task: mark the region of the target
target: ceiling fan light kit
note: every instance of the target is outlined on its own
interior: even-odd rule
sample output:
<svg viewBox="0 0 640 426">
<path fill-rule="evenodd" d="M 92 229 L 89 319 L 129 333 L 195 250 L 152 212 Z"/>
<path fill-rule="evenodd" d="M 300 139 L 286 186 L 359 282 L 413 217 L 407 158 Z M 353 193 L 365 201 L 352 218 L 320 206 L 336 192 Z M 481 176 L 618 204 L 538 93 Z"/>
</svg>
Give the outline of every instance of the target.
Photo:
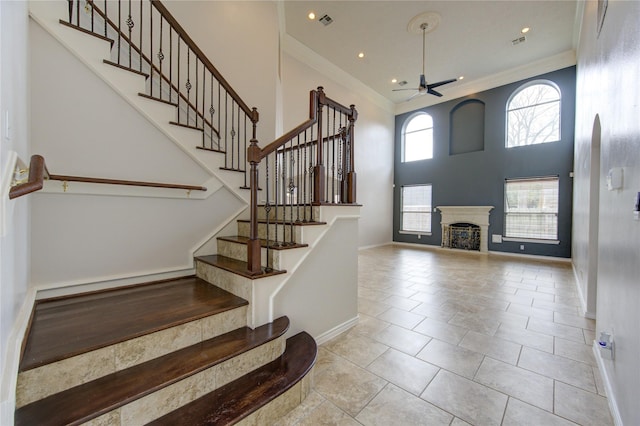
<svg viewBox="0 0 640 426">
<path fill-rule="evenodd" d="M 425 76 L 425 54 L 426 34 L 436 29 L 440 22 L 440 15 L 434 12 L 426 12 L 418 15 L 411 19 L 407 27 L 407 31 L 412 34 L 422 34 L 423 38 L 422 51 L 422 73 L 419 78 L 419 87 L 412 89 L 394 89 L 394 91 L 412 90 L 416 90 L 417 92 L 407 99 L 407 101 L 418 95 L 425 94 L 427 93 L 435 96 L 442 97 L 442 94 L 434 90 L 437 87 L 457 81 L 457 79 L 450 79 L 430 84 L 427 83 Z"/>
</svg>

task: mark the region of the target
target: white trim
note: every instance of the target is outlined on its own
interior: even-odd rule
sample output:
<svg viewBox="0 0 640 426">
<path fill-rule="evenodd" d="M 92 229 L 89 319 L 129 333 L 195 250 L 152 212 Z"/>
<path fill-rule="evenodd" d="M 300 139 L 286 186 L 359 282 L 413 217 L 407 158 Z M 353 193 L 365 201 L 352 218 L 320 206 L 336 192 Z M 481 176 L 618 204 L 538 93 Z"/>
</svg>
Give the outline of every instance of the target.
<svg viewBox="0 0 640 426">
<path fill-rule="evenodd" d="M 524 238 L 512 237 L 508 237 L 502 236 L 502 241 L 517 242 L 523 242 L 541 244 L 555 245 L 559 245 L 561 241 L 557 240 L 552 240 L 536 239 Z"/>
<path fill-rule="evenodd" d="M 489 254 L 503 256 L 517 257 L 531 259 L 546 260 L 554 262 L 569 263 L 573 260 L 570 258 L 564 258 L 551 256 L 537 255 L 533 255 L 527 254 L 506 252 L 496 251 L 489 251 Z"/>
<path fill-rule="evenodd" d="M 605 389 L 607 399 L 611 415 L 616 426 L 624 426 L 615 396 L 613 391 L 613 387 L 604 362 L 601 356 L 598 343 L 594 340 L 592 348 L 598 367 Z"/>
<path fill-rule="evenodd" d="M 389 241 L 387 242 L 381 243 L 358 247 L 358 251 L 376 248 L 385 246 L 389 245 L 393 245 L 393 241 Z"/>
<path fill-rule="evenodd" d="M 359 320 L 359 316 L 357 314 L 355 317 L 346 321 L 323 333 L 315 338 L 317 344 L 320 345 L 330 340 L 347 331 L 353 327 L 357 324 Z"/>
<path fill-rule="evenodd" d="M 572 270 L 574 275 L 574 279 L 576 284 L 576 288 L 579 298 L 581 306 L 581 310 L 584 317 L 591 319 L 596 319 L 596 313 L 590 312 L 587 308 L 586 298 L 584 296 L 581 285 L 582 283 L 577 272 L 575 263 L 571 261 L 572 265 Z"/>
<path fill-rule="evenodd" d="M 0 424 L 7 426 L 13 425 L 15 412 L 17 378 L 23 341 L 28 328 L 35 300 L 36 293 L 35 289 L 31 288 L 25 293 L 25 298 L 11 330 L 7 340 L 5 364 L 2 367 L 2 382 L 0 382 Z"/>
<path fill-rule="evenodd" d="M 8 151 L 6 155 L 7 159 L 2 175 L 0 178 L 0 237 L 4 236 L 9 228 L 10 229 L 11 220 L 13 215 L 13 208 L 15 203 L 8 199 L 14 174 L 16 169 L 21 161 L 15 151 Z"/>
<path fill-rule="evenodd" d="M 572 49 L 556 55 L 528 64 L 520 66 L 491 75 L 487 77 L 465 83 L 455 85 L 443 92 L 444 97 L 423 96 L 417 97 L 410 101 L 396 104 L 395 115 L 397 115 L 438 104 L 463 97 L 537 76 L 568 67 L 576 65 L 576 51 Z"/>
<path fill-rule="evenodd" d="M 64 296 L 92 291 L 102 290 L 143 283 L 162 280 L 178 278 L 195 274 L 195 268 L 179 268 L 142 272 L 135 275 L 119 276 L 106 276 L 94 281 L 85 281 L 79 280 L 69 283 L 65 281 L 65 284 L 55 283 L 36 286 L 33 288 L 37 293 L 35 297 L 38 300 L 55 297 Z"/>
<path fill-rule="evenodd" d="M 427 232 L 413 231 L 399 230 L 398 233 L 401 234 L 411 235 L 426 236 L 432 236 L 432 232 Z"/>
</svg>

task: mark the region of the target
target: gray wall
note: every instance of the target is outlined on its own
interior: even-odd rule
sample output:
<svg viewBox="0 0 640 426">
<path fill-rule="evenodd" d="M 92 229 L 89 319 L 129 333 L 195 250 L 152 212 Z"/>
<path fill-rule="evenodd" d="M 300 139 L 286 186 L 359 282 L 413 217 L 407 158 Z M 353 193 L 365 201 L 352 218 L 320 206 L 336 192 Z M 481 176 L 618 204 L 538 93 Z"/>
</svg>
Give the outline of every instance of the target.
<svg viewBox="0 0 640 426">
<path fill-rule="evenodd" d="M 405 163 L 401 162 L 401 133 L 404 121 L 417 111 L 396 115 L 394 166 L 394 241 L 439 246 L 441 241 L 440 212 L 432 213 L 432 235 L 419 237 L 409 234 L 400 234 L 400 217 L 399 213 L 401 186 L 415 184 L 433 184 L 433 206 L 446 205 L 490 205 L 495 207 L 490 214 L 489 234 L 503 234 L 504 208 L 504 182 L 506 178 L 558 175 L 560 179 L 560 191 L 558 227 L 560 244 L 556 245 L 525 242 L 514 242 L 490 243 L 488 250 L 570 258 L 571 250 L 572 180 L 569 176 L 573 168 L 575 91 L 575 66 L 564 69 L 418 110 L 429 113 L 434 119 L 434 154 L 432 159 Z M 513 92 L 524 83 L 540 79 L 550 80 L 560 88 L 562 98 L 561 123 L 561 140 L 558 142 L 505 149 L 505 114 L 507 101 Z M 458 104 L 469 99 L 477 99 L 485 103 L 484 150 L 449 156 L 450 111 Z M 520 250 L 520 244 L 524 244 L 524 250 Z"/>
</svg>

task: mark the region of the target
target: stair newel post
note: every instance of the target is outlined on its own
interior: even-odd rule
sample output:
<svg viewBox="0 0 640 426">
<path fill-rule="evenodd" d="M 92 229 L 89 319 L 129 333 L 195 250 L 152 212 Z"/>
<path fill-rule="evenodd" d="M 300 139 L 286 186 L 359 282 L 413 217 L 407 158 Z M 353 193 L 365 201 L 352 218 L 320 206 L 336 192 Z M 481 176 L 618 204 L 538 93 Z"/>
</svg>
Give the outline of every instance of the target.
<svg viewBox="0 0 640 426">
<path fill-rule="evenodd" d="M 316 106 L 317 130 L 317 145 L 316 164 L 314 167 L 313 175 L 314 179 L 313 196 L 313 204 L 320 204 L 324 201 L 325 187 L 325 172 L 323 160 L 323 140 L 322 123 L 323 119 L 322 114 L 325 101 L 325 95 L 323 91 L 323 87 L 319 86 L 317 90 Z"/>
<path fill-rule="evenodd" d="M 247 247 L 247 260 L 249 273 L 255 275 L 262 272 L 261 265 L 261 250 L 260 241 L 258 235 L 258 165 L 261 160 L 261 149 L 259 148 L 257 139 L 253 137 L 250 142 L 250 145 L 247 151 L 247 157 L 250 164 L 250 228 L 249 241 Z M 255 125 L 254 127 L 254 136 L 255 134 Z"/>
<path fill-rule="evenodd" d="M 354 137 L 355 123 L 358 114 L 354 104 L 350 105 L 351 111 L 348 119 L 349 121 L 349 129 L 347 134 L 346 149 L 347 151 L 349 164 L 347 176 L 347 180 L 346 203 L 356 203 L 356 176 L 354 160 Z"/>
</svg>

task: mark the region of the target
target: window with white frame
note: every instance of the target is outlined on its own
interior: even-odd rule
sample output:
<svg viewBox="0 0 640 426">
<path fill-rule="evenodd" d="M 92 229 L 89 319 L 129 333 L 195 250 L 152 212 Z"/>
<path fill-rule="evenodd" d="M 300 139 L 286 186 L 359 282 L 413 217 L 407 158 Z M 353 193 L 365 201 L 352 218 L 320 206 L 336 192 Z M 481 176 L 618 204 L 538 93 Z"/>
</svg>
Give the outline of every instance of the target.
<svg viewBox="0 0 640 426">
<path fill-rule="evenodd" d="M 402 139 L 402 162 L 409 162 L 433 158 L 433 119 L 429 114 L 421 113 L 409 119 L 404 128 Z"/>
<path fill-rule="evenodd" d="M 422 233 L 431 233 L 432 185 L 413 185 L 411 186 L 403 186 L 401 196 L 401 231 L 405 232 Z"/>
<path fill-rule="evenodd" d="M 559 89 L 550 82 L 535 82 L 526 85 L 513 93 L 507 104 L 507 133 L 506 148 L 560 141 L 560 110 L 561 98 Z"/>
<path fill-rule="evenodd" d="M 558 226 L 559 180 L 557 176 L 546 177 L 518 179 L 506 179 L 505 184 L 505 227 L 504 234 L 505 238 L 525 239 L 558 240 Z"/>
</svg>

